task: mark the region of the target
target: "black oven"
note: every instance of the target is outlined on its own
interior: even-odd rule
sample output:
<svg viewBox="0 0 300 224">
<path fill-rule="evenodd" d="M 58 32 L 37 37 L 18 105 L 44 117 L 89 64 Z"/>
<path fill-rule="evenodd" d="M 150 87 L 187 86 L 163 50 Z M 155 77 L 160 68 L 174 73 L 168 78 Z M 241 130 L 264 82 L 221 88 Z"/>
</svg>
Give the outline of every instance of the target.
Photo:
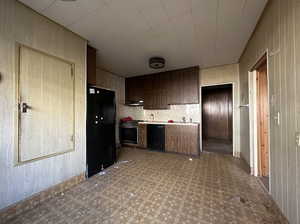
<svg viewBox="0 0 300 224">
<path fill-rule="evenodd" d="M 129 121 L 120 124 L 120 139 L 121 143 L 125 143 L 136 144 L 138 143 L 138 122 L 140 121 Z"/>
</svg>

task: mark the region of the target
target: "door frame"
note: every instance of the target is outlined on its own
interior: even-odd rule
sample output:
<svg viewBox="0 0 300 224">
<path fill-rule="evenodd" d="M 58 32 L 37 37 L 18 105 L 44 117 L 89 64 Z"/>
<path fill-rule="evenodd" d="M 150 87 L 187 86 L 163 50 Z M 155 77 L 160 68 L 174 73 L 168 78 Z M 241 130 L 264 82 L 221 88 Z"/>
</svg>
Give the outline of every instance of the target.
<svg viewBox="0 0 300 224">
<path fill-rule="evenodd" d="M 21 166 L 25 164 L 54 157 L 65 154 L 73 152 L 76 150 L 76 136 L 75 132 L 76 114 L 75 108 L 76 106 L 75 97 L 76 69 L 75 62 L 70 61 L 63 58 L 59 56 L 54 55 L 42 50 L 23 44 L 17 41 L 14 46 L 15 48 L 14 52 L 15 54 L 15 62 L 14 67 L 15 71 L 14 82 L 14 101 L 13 124 L 14 130 L 13 144 L 14 152 L 13 163 L 14 167 Z M 71 66 L 71 72 L 73 76 L 73 101 L 74 99 L 73 112 L 74 119 L 73 122 L 73 147 L 72 149 L 50 154 L 43 156 L 24 161 L 21 161 L 20 156 L 21 151 L 20 147 L 20 143 L 21 113 L 20 109 L 21 99 L 20 89 L 21 85 L 20 80 L 21 72 L 20 68 L 22 60 L 21 53 L 22 48 L 31 50 L 35 52 L 58 60 L 66 63 Z M 86 115 L 85 118 L 86 120 Z"/>
<path fill-rule="evenodd" d="M 236 140 L 237 136 L 235 136 L 236 131 L 236 122 L 235 103 L 236 99 L 235 98 L 235 83 L 233 82 L 223 82 L 225 83 L 220 83 L 210 84 L 200 85 L 200 128 L 200 151 L 203 152 L 203 134 L 202 136 L 203 131 L 202 118 L 203 114 L 202 101 L 202 89 L 206 87 L 220 86 L 227 85 L 232 85 L 232 140 L 233 154 L 232 152 L 233 157 L 239 157 L 239 152 L 237 149 Z"/>
<path fill-rule="evenodd" d="M 269 141 L 268 148 L 269 156 L 268 160 L 269 164 L 269 192 L 271 192 L 271 180 L 272 176 L 271 171 L 271 150 L 270 146 L 271 136 L 271 119 L 270 112 L 271 114 L 270 97 L 270 85 L 269 60 L 270 54 L 267 48 L 258 58 L 253 65 L 248 73 L 249 91 L 249 120 L 250 154 L 250 159 L 251 175 L 255 176 L 259 176 L 259 165 L 260 167 L 258 155 L 259 151 L 258 132 L 257 101 L 257 85 L 256 81 L 257 75 L 257 71 L 256 71 L 264 57 L 266 58 L 267 71 L 268 105 L 269 116 L 268 123 L 268 143 Z"/>
</svg>

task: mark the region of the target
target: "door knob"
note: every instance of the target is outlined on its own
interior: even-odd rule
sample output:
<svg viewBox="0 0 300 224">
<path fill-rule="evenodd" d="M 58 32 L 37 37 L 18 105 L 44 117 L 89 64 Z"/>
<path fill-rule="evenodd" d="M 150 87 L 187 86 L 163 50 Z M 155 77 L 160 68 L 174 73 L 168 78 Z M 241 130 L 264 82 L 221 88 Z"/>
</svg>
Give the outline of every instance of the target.
<svg viewBox="0 0 300 224">
<path fill-rule="evenodd" d="M 32 108 L 30 106 L 29 107 L 27 103 L 22 103 L 21 110 L 22 108 L 22 113 L 27 113 L 27 110 Z"/>
</svg>

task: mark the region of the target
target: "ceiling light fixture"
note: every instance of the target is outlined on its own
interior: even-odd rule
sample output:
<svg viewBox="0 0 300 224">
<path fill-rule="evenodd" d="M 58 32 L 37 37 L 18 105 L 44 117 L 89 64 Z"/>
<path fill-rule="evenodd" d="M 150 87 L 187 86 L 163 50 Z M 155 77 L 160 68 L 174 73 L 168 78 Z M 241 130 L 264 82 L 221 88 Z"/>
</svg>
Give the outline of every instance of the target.
<svg viewBox="0 0 300 224">
<path fill-rule="evenodd" d="M 160 69 L 165 67 L 165 59 L 161 57 L 153 57 L 149 59 L 149 64 L 150 68 L 156 69 Z"/>
</svg>

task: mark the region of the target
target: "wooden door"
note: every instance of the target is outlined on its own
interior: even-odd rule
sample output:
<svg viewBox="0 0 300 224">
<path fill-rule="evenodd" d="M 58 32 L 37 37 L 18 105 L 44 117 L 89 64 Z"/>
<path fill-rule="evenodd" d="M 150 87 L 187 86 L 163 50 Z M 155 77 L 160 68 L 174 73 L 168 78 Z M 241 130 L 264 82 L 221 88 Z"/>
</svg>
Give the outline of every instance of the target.
<svg viewBox="0 0 300 224">
<path fill-rule="evenodd" d="M 20 48 L 19 87 L 19 129 L 18 162 L 26 162 L 74 150 L 74 84 L 75 78 L 73 72 L 73 65 L 63 60 L 23 46 Z"/>
<path fill-rule="evenodd" d="M 257 103 L 258 137 L 258 144 L 259 166 L 260 175 L 265 176 L 269 176 L 269 108 L 268 91 L 268 87 L 267 66 L 264 62 L 257 70 Z"/>
<path fill-rule="evenodd" d="M 223 86 L 202 87 L 202 107 L 203 139 L 209 139 L 224 140 L 232 142 L 232 85 L 221 85 Z"/>
</svg>

